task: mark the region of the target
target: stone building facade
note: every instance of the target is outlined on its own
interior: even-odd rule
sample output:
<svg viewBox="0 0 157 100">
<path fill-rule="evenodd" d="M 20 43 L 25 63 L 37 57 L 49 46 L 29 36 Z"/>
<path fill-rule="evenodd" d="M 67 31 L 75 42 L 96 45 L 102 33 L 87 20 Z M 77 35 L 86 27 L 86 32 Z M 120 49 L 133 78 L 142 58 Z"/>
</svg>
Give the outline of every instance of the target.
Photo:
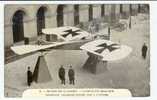
<svg viewBox="0 0 157 100">
<path fill-rule="evenodd" d="M 68 25 L 73 26 L 77 26 L 81 23 L 85 24 L 83 25 L 89 25 L 87 24 L 95 19 L 102 19 L 106 21 L 106 22 L 113 23 L 117 22 L 121 17 L 122 19 L 121 14 L 122 15 L 126 16 L 123 18 L 128 18 L 130 14 L 130 10 L 132 15 L 136 15 L 139 11 L 140 8 L 141 10 L 142 5 L 136 4 L 131 4 L 133 5 L 127 4 L 88 4 L 90 5 L 84 4 L 79 5 L 75 4 L 75 5 L 70 4 L 66 5 L 48 4 L 20 4 L 17 4 L 13 5 L 5 5 L 4 12 L 4 41 L 5 47 L 9 47 L 17 43 L 21 43 L 23 44 L 26 38 L 30 41 L 36 40 L 37 37 L 40 36 L 42 28 L 50 28 Z M 54 38 L 52 37 L 48 37 L 47 40 L 51 40 Z"/>
</svg>

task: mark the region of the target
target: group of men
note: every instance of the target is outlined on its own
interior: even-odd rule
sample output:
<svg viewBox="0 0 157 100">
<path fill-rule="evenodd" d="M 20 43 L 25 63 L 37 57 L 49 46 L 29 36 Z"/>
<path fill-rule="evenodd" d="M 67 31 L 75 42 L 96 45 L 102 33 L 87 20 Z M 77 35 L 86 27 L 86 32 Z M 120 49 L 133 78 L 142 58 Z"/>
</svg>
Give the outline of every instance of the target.
<svg viewBox="0 0 157 100">
<path fill-rule="evenodd" d="M 74 86 L 75 82 L 74 79 L 75 81 L 75 73 L 73 68 L 72 67 L 71 65 L 70 68 L 68 72 L 69 82 L 69 84 L 73 84 Z M 65 85 L 65 70 L 62 65 L 59 69 L 59 70 L 58 74 L 61 81 L 62 82 L 60 83 Z M 30 67 L 28 67 L 27 74 L 27 82 L 28 86 L 31 86 L 31 84 L 33 80 L 33 74 L 30 69 Z"/>
<path fill-rule="evenodd" d="M 70 68 L 68 72 L 69 82 L 69 84 L 73 84 L 74 86 L 75 82 L 75 73 L 73 69 L 72 70 L 72 66 L 70 66 Z M 65 85 L 65 70 L 61 64 L 61 67 L 59 69 L 58 74 L 61 81 L 62 82 L 60 83 Z"/>
</svg>

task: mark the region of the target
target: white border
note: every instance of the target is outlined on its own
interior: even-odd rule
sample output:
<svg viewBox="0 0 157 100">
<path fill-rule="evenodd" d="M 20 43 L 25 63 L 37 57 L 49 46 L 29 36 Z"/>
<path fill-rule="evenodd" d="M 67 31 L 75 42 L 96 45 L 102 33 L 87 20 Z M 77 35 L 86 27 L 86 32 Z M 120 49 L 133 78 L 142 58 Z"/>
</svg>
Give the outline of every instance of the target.
<svg viewBox="0 0 157 100">
<path fill-rule="evenodd" d="M 133 3 L 131 4 L 144 3 L 151 3 L 154 1 L 150 2 L 152 1 L 124 1 L 126 0 L 122 1 L 95 1 L 97 0 L 93 1 L 88 0 L 90 1 L 76 1 L 78 0 L 74 1 L 75 0 L 71 1 L 66 1 L 62 0 L 64 1 L 0 1 L 2 5 L 3 4 L 105 4 L 103 3 L 108 4 L 120 4 L 118 3 L 122 4 L 126 4 Z"/>
<path fill-rule="evenodd" d="M 150 5 L 150 39 L 151 51 L 150 49 L 151 55 L 150 62 L 151 68 L 150 66 L 151 74 L 150 82 L 151 90 L 150 97 L 135 97 L 131 98 L 121 97 L 84 97 L 51 97 L 37 98 L 36 96 L 36 99 L 41 100 L 39 99 L 44 99 L 53 100 L 58 99 L 62 100 L 64 99 L 71 100 L 75 99 L 76 100 L 80 99 L 85 100 L 83 99 L 96 100 L 109 100 L 107 99 L 114 100 L 118 100 L 116 99 L 123 100 L 157 100 L 157 64 L 156 65 L 157 57 L 156 59 L 157 55 L 157 18 L 157 2 L 155 1 L 0 1 L 0 53 L 1 51 L 0 57 L 1 61 L 0 59 L 0 98 L 3 98 L 4 100 L 4 33 L 3 35 L 4 31 L 4 5 L 7 4 L 64 4 L 62 3 L 67 4 L 90 4 L 88 3 L 97 4 L 104 4 L 102 3 L 109 4 L 117 4 L 121 3 L 123 4 L 127 4 L 132 3 L 130 4 L 145 3 L 149 3 Z M 24 99 L 28 100 L 29 99 L 27 98 Z M 28 98 L 30 99 L 34 99 L 32 98 Z M 13 100 L 13 98 L 10 99 Z"/>
</svg>

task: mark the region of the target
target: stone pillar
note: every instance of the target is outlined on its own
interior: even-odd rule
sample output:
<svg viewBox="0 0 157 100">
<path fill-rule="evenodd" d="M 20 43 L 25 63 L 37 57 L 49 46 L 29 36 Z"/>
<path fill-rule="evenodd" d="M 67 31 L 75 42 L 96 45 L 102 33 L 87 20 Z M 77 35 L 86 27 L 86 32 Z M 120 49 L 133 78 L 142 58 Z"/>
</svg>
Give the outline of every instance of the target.
<svg viewBox="0 0 157 100">
<path fill-rule="evenodd" d="M 79 15 L 80 19 L 80 22 L 88 22 L 88 17 L 89 19 L 88 15 L 89 17 L 88 12 L 88 10 L 89 6 L 87 5 L 80 5 L 79 7 L 80 17 Z"/>
<path fill-rule="evenodd" d="M 93 18 L 96 19 L 102 18 L 101 17 L 101 5 L 100 4 L 97 4 L 93 5 Z"/>
<path fill-rule="evenodd" d="M 45 28 L 51 28 L 56 25 L 56 21 L 52 20 L 56 17 L 54 15 L 52 16 L 50 12 L 48 16 L 47 14 L 45 17 Z"/>
<path fill-rule="evenodd" d="M 57 5 L 52 5 L 54 6 L 48 5 L 48 9 L 45 15 L 45 26 L 46 28 L 50 28 L 57 27 L 57 18 L 56 20 L 57 12 Z"/>
<path fill-rule="evenodd" d="M 104 21 L 106 22 L 110 22 L 110 18 L 111 8 L 111 4 L 105 4 L 105 17 Z"/>
<path fill-rule="evenodd" d="M 73 5 L 67 5 L 69 6 L 65 6 L 64 9 L 64 26 L 73 26 L 74 24 L 74 9 Z"/>
<path fill-rule="evenodd" d="M 138 4 L 132 4 L 132 15 L 135 16 L 138 14 Z"/>
<path fill-rule="evenodd" d="M 56 20 L 57 12 L 56 11 L 57 5 L 52 5 L 54 6 L 49 6 L 49 8 L 46 13 L 45 18 L 45 28 L 52 28 L 57 27 L 57 18 Z M 49 41 L 54 41 L 52 42 L 57 41 L 57 36 L 55 35 L 46 35 L 46 40 Z"/>
<path fill-rule="evenodd" d="M 69 11 L 67 19 L 68 21 L 68 25 L 73 26 L 74 26 L 74 5 L 69 5 L 68 7 Z"/>
<path fill-rule="evenodd" d="M 24 23 L 24 37 L 32 38 L 33 37 L 37 37 L 37 24 L 35 18 L 33 18 L 31 19 L 25 20 Z"/>
<path fill-rule="evenodd" d="M 9 23 L 5 25 L 4 26 L 4 46 L 7 47 L 11 47 L 9 46 L 13 45 L 13 37 L 12 26 L 11 22 L 9 25 Z"/>
<path fill-rule="evenodd" d="M 124 4 L 123 6 L 123 10 L 124 14 L 123 12 L 123 18 L 125 19 L 129 18 L 130 13 L 130 9 L 129 4 Z"/>
<path fill-rule="evenodd" d="M 117 5 L 116 3 L 116 7 L 115 11 L 116 15 L 115 13 L 116 17 L 116 22 L 118 22 L 120 18 L 120 5 Z"/>
<path fill-rule="evenodd" d="M 116 21 L 116 5 L 114 4 L 111 5 L 111 11 L 110 16 L 111 20 L 110 18 L 110 24 L 114 24 Z"/>
</svg>

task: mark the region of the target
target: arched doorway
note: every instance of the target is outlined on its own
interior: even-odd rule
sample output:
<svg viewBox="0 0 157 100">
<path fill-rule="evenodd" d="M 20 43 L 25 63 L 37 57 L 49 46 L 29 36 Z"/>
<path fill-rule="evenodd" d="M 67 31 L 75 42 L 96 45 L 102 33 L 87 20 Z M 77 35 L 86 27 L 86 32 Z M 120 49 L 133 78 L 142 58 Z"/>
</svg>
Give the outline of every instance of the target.
<svg viewBox="0 0 157 100">
<path fill-rule="evenodd" d="M 91 5 L 89 5 L 89 21 L 93 20 L 93 6 Z"/>
<path fill-rule="evenodd" d="M 123 4 L 120 4 L 120 14 L 124 13 L 123 12 Z"/>
<path fill-rule="evenodd" d="M 74 25 L 78 25 L 79 23 L 79 5 L 74 5 Z"/>
<path fill-rule="evenodd" d="M 12 26 L 13 34 L 13 39 L 14 43 L 19 42 L 24 40 L 24 27 L 23 20 L 25 13 L 24 11 L 20 10 L 18 10 L 18 12 L 17 10 L 13 16 L 12 20 L 13 24 Z"/>
<path fill-rule="evenodd" d="M 138 13 L 142 12 L 141 11 L 141 6 L 142 5 L 138 4 Z"/>
<path fill-rule="evenodd" d="M 45 28 L 45 13 L 47 9 L 45 8 L 47 7 L 40 7 L 37 12 L 37 16 L 36 14 L 37 18 L 37 34 L 40 35 L 42 34 L 42 29 Z"/>
<path fill-rule="evenodd" d="M 149 13 L 150 10 L 149 5 L 150 4 L 145 4 L 145 5 L 147 9 L 147 13 Z"/>
<path fill-rule="evenodd" d="M 59 5 L 57 8 L 57 26 L 59 27 L 64 25 L 64 14 L 63 16 L 64 13 L 63 8 L 64 10 L 64 5 Z"/>
<path fill-rule="evenodd" d="M 130 11 L 130 15 L 133 15 L 132 6 L 132 4 L 130 4 L 129 7 Z"/>
<path fill-rule="evenodd" d="M 105 13 L 105 8 L 103 3 L 101 6 L 101 17 L 104 17 Z"/>
</svg>

